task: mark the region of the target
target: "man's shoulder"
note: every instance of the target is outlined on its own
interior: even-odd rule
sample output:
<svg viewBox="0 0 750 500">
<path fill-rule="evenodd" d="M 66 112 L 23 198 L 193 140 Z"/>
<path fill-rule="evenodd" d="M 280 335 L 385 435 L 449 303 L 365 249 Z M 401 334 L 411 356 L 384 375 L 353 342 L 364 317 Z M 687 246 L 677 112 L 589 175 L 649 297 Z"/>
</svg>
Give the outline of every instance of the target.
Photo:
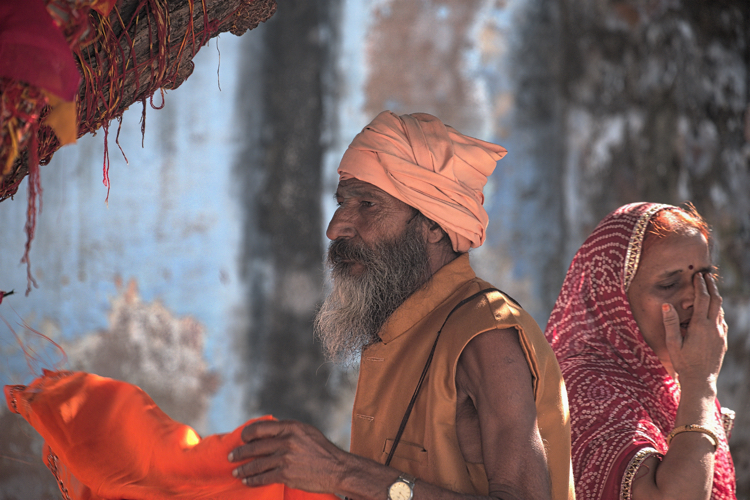
<svg viewBox="0 0 750 500">
<path fill-rule="evenodd" d="M 462 337 L 465 342 L 481 333 L 493 330 L 502 330 L 513 329 L 517 330 L 521 343 L 530 351 L 546 352 L 553 357 L 552 351 L 539 326 L 530 314 L 508 293 L 479 278 L 473 278 L 453 297 L 456 304 L 466 303 L 456 309 L 450 321 L 451 325 L 446 324 L 446 329 L 451 337 Z M 460 344 L 461 339 L 455 338 Z"/>
<path fill-rule="evenodd" d="M 467 308 L 476 312 L 482 309 L 490 310 L 495 320 L 511 316 L 518 319 L 522 316 L 527 314 L 519 302 L 508 292 L 479 277 L 475 278 L 467 282 L 457 295 L 456 300 L 471 302 L 471 307 Z"/>
<path fill-rule="evenodd" d="M 512 304 L 515 308 L 523 310 L 523 308 L 519 301 L 516 300 L 509 292 L 502 288 L 498 287 L 491 283 L 477 276 L 474 280 L 479 287 L 483 290 L 488 290 L 488 293 L 493 292 L 499 293 L 501 299 Z M 494 298 L 497 300 L 497 297 Z"/>
<path fill-rule="evenodd" d="M 460 287 L 450 300 L 453 308 L 446 324 L 446 331 L 458 330 L 471 334 L 496 329 L 501 329 L 519 326 L 526 320 L 528 315 L 517 302 L 507 293 L 480 278 L 473 278 Z"/>
</svg>

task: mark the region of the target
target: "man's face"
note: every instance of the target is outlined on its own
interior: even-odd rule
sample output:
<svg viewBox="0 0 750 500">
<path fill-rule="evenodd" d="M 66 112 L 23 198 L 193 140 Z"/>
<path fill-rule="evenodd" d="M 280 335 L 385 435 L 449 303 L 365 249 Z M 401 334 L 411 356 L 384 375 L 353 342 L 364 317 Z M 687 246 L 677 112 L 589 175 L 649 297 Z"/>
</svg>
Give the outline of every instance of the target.
<svg viewBox="0 0 750 500">
<path fill-rule="evenodd" d="M 426 282 L 430 276 L 423 217 L 413 209 L 374 186 L 358 180 L 350 180 L 341 182 L 336 194 L 339 205 L 326 233 L 333 241 L 329 247 L 328 260 L 333 286 L 315 320 L 316 333 L 329 357 L 338 361 L 352 361 L 361 349 L 379 340 L 378 333 L 388 318 L 409 296 Z"/>
<path fill-rule="evenodd" d="M 403 232 L 407 223 L 415 215 L 415 210 L 411 207 L 372 184 L 356 179 L 348 179 L 340 182 L 336 192 L 336 198 L 338 207 L 329 224 L 326 234 L 330 240 L 349 240 L 356 244 L 362 244 L 371 248 L 380 243 L 393 240 Z M 361 272 L 361 268 L 354 263 L 353 272 Z"/>
</svg>

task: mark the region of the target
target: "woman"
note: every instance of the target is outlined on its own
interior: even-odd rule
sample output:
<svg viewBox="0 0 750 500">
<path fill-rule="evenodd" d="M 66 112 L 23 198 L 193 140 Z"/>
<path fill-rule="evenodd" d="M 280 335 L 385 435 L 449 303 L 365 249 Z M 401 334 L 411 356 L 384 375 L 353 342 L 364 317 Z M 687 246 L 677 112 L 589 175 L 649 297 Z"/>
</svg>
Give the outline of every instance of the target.
<svg viewBox="0 0 750 500">
<path fill-rule="evenodd" d="M 557 356 L 567 388 L 571 417 L 573 467 L 577 499 L 735 499 L 734 468 L 728 447 L 721 409 L 716 398 L 716 382 L 726 348 L 726 326 L 710 260 L 709 229 L 691 205 L 684 209 L 668 205 L 637 203 L 619 208 L 602 220 L 574 257 L 545 332 Z"/>
</svg>

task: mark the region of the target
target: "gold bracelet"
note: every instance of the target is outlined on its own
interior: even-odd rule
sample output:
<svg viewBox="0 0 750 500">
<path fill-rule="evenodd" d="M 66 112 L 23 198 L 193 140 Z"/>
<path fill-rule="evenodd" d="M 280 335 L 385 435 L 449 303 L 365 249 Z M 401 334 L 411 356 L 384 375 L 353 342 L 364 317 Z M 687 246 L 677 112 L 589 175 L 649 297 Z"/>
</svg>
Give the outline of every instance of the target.
<svg viewBox="0 0 750 500">
<path fill-rule="evenodd" d="M 673 438 L 677 435 L 684 432 L 699 432 L 705 434 L 711 440 L 714 447 L 714 452 L 718 447 L 719 441 L 715 433 L 709 429 L 705 427 L 699 425 L 693 424 L 688 424 L 673 429 L 667 437 L 666 440 L 668 445 L 670 445 Z"/>
</svg>

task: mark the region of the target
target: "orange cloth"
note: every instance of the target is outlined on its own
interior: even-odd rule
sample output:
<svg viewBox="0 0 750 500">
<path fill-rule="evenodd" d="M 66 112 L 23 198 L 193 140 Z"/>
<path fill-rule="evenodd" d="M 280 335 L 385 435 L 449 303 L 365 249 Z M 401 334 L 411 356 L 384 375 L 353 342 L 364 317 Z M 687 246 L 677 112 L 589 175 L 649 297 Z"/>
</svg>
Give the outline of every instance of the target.
<svg viewBox="0 0 750 500">
<path fill-rule="evenodd" d="M 144 391 L 130 384 L 82 372 L 47 372 L 28 386 L 5 386 L 8 408 L 24 417 L 45 439 L 44 461 L 56 477 L 60 486 L 73 500 L 136 499 L 302 500 L 337 500 L 336 496 L 307 493 L 278 484 L 249 489 L 231 474 L 237 464 L 227 461 L 228 452 L 243 444 L 240 436 L 243 425 L 231 433 L 214 435 L 201 439 L 192 428 L 173 420 L 162 411 Z"/>
<path fill-rule="evenodd" d="M 51 110 L 41 124 L 51 126 L 61 145 L 76 143 L 78 130 L 77 115 L 76 105 L 74 101 L 66 101 L 53 94 L 43 90 L 41 91 L 48 97 Z"/>
<path fill-rule="evenodd" d="M 455 251 L 463 253 L 484 243 L 488 217 L 483 205 L 484 197 L 482 190 L 498 161 L 508 152 L 503 147 L 467 136 L 444 124 L 436 117 L 423 113 L 407 114 L 398 116 L 389 111 L 383 111 L 356 136 L 345 153 L 338 169 L 341 180 L 355 178 L 372 184 L 423 213 L 427 217 L 435 221 L 449 234 Z"/>
</svg>

